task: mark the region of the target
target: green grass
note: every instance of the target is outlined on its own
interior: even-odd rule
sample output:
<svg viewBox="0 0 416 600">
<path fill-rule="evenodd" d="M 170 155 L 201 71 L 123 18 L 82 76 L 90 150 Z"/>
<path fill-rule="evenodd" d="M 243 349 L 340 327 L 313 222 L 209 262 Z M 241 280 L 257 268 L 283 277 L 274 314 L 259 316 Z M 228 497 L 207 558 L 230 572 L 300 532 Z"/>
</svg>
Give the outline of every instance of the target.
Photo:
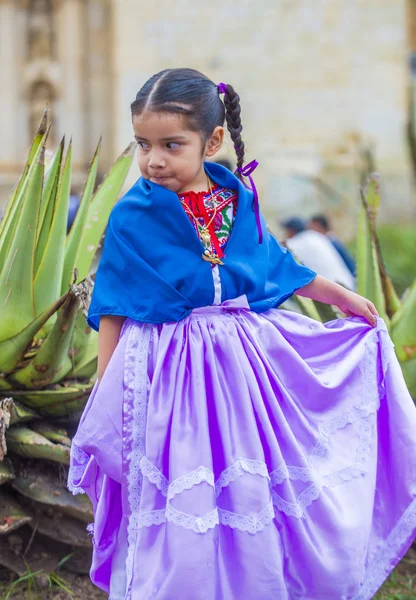
<svg viewBox="0 0 416 600">
<path fill-rule="evenodd" d="M 19 594 L 20 599 L 24 593 L 26 600 L 42 600 L 44 589 L 39 589 L 36 578 L 43 575 L 47 582 L 48 587 L 58 589 L 67 593 L 69 599 L 74 596 L 73 592 L 68 586 L 67 582 L 56 572 L 72 555 L 72 553 L 62 559 L 58 564 L 55 571 L 48 575 L 44 574 L 42 570 L 32 571 L 26 562 L 27 572 L 16 580 L 10 585 L 0 589 L 1 598 L 5 600 L 13 600 L 15 594 Z"/>
<path fill-rule="evenodd" d="M 416 600 L 416 551 L 411 549 L 388 579 L 374 598 L 374 600 Z"/>
</svg>

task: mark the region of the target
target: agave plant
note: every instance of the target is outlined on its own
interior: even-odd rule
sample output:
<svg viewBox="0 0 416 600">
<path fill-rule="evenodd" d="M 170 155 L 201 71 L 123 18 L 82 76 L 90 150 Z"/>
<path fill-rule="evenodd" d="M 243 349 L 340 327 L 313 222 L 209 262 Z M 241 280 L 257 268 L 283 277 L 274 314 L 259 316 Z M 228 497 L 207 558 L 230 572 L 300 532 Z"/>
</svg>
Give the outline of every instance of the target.
<svg viewBox="0 0 416 600">
<path fill-rule="evenodd" d="M 360 187 L 361 205 L 358 222 L 357 241 L 357 292 L 371 300 L 375 305 L 379 314 L 385 321 L 395 346 L 396 353 L 401 365 L 408 386 L 412 395 L 416 400 L 416 280 L 400 299 L 387 272 L 382 256 L 382 251 L 376 228 L 376 220 L 380 202 L 380 191 L 379 176 L 374 172 L 367 179 L 364 185 Z M 296 301 L 303 313 L 318 320 L 324 321 L 341 316 L 331 307 L 326 307 L 310 300 L 296 297 Z"/>
<path fill-rule="evenodd" d="M 97 365 L 97 336 L 87 325 L 83 313 L 88 301 L 91 284 L 89 274 L 111 210 L 118 197 L 131 164 L 134 148 L 133 143 L 122 153 L 96 191 L 95 187 L 100 147 L 99 143 L 91 163 L 76 218 L 68 235 L 66 231 L 71 182 L 72 144 L 61 143 L 45 171 L 45 145 L 48 135 L 46 111 L 34 140 L 20 180 L 10 196 L 0 230 L 0 486 L 0 534 L 6 535 L 26 524 L 43 535 L 80 549 L 86 549 L 91 545 L 84 526 L 92 517 L 89 501 L 83 496 L 73 497 L 66 489 L 65 465 L 69 464 L 70 440 L 66 427 L 74 427 L 94 382 Z M 10 563 L 10 554 L 1 543 L 0 562 L 12 568 L 20 575 L 27 569 L 21 554 Z M 11 540 L 17 535 L 24 539 L 28 528 L 22 528 Z M 28 545 L 35 548 L 37 542 L 29 538 Z"/>
</svg>

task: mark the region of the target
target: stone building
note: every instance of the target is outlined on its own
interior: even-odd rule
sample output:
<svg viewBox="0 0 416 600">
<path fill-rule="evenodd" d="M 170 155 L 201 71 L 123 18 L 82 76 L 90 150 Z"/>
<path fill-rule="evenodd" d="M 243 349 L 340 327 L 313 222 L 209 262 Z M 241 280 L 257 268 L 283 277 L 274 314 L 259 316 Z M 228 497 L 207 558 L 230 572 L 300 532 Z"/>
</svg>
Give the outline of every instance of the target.
<svg viewBox="0 0 416 600">
<path fill-rule="evenodd" d="M 50 148 L 55 147 L 64 133 L 73 136 L 75 168 L 74 185 L 80 184 L 99 137 L 103 133 L 102 172 L 132 139 L 129 104 L 146 78 L 165 67 L 188 66 L 200 69 L 215 80 L 231 82 L 242 97 L 244 134 L 249 157 L 261 162 L 256 176 L 264 210 L 272 221 L 279 216 L 322 209 L 341 219 L 345 237 L 353 231 L 355 207 L 358 201 L 357 184 L 368 163 L 374 163 L 384 182 L 384 218 L 408 219 L 415 216 L 414 171 L 408 133 L 413 111 L 410 100 L 413 87 L 410 56 L 416 42 L 416 0 L 233 0 L 225 1 L 151 0 L 0 0 L 0 206 L 21 170 L 30 139 L 46 103 L 54 120 Z M 232 156 L 231 142 L 226 143 L 223 153 Z M 129 177 L 131 182 L 138 175 L 136 166 Z"/>
</svg>

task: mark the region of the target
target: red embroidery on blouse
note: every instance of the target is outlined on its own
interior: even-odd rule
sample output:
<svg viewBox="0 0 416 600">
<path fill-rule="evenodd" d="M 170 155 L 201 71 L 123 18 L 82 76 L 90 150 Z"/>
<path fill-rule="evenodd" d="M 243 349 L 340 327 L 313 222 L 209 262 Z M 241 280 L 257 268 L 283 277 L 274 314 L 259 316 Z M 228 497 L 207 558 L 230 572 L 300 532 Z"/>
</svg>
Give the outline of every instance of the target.
<svg viewBox="0 0 416 600">
<path fill-rule="evenodd" d="M 236 216 L 238 201 L 238 197 L 236 192 L 232 190 L 215 186 L 212 191 L 212 198 L 210 192 L 200 192 L 196 193 L 192 191 L 179 195 L 179 199 L 184 203 L 193 214 L 201 226 L 206 226 L 210 222 L 216 208 L 216 215 L 208 229 L 210 235 L 213 248 L 218 257 L 222 258 L 224 255 L 223 251 L 229 238 L 231 231 L 234 217 Z M 195 230 L 199 236 L 199 231 L 194 219 L 190 213 L 186 212 Z M 232 203 L 232 219 L 229 211 Z"/>
</svg>

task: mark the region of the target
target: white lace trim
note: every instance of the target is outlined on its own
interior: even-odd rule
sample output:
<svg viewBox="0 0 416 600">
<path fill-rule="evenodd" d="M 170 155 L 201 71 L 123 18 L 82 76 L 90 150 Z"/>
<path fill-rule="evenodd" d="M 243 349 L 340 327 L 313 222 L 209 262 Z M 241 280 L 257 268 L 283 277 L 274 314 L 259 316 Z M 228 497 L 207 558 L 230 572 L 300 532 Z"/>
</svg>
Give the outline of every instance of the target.
<svg viewBox="0 0 416 600">
<path fill-rule="evenodd" d="M 303 482 L 310 482 L 314 481 L 314 475 L 312 469 L 308 467 L 289 466 L 283 463 L 282 465 L 270 473 L 270 479 L 272 485 L 277 485 L 288 479 L 293 480 L 299 480 Z"/>
<path fill-rule="evenodd" d="M 74 495 L 84 494 L 85 490 L 80 487 L 76 482 L 80 481 L 85 471 L 87 465 L 91 457 L 86 453 L 73 442 L 72 441 L 70 455 L 70 464 L 67 485 L 68 489 Z"/>
<path fill-rule="evenodd" d="M 370 559 L 367 571 L 367 576 L 357 596 L 353 600 L 370 600 L 374 596 L 385 580 L 391 571 L 395 561 L 401 558 L 401 554 L 405 551 L 415 535 L 416 523 L 416 499 L 414 499 L 393 529 L 389 536 L 373 554 Z"/>
<path fill-rule="evenodd" d="M 196 485 L 205 482 L 212 487 L 214 487 L 214 475 L 212 471 L 206 467 L 200 465 L 197 469 L 188 474 L 178 478 L 169 485 L 168 494 L 167 496 L 169 500 L 186 490 L 190 489 Z"/>
<path fill-rule="evenodd" d="M 255 475 L 259 475 L 270 479 L 267 468 L 267 466 L 264 462 L 240 457 L 236 462 L 221 473 L 215 484 L 216 496 L 218 497 L 221 493 L 222 489 L 245 474 Z"/>
<path fill-rule="evenodd" d="M 354 424 L 365 419 L 370 415 L 375 413 L 379 409 L 380 403 L 380 396 L 382 396 L 384 391 L 384 379 L 381 384 L 381 390 L 378 389 L 375 379 L 369 371 L 374 358 L 374 354 L 379 348 L 381 353 L 383 366 L 383 373 L 386 373 L 394 348 L 383 320 L 378 318 L 377 326 L 372 332 L 372 339 L 368 340 L 366 344 L 363 365 L 363 386 L 360 403 L 355 406 L 350 410 L 341 415 L 335 417 L 327 423 L 319 428 L 319 435 L 310 457 L 312 463 L 317 463 L 322 458 L 326 456 L 330 436 L 340 429 L 350 424 Z M 362 451 L 366 453 L 369 448 L 367 448 Z M 383 338 L 382 344 L 379 338 Z"/>
<path fill-rule="evenodd" d="M 154 484 L 163 495 L 166 496 L 169 485 L 167 478 L 162 474 L 160 470 L 155 467 L 144 455 L 140 462 L 140 466 L 143 476 L 147 477 L 152 484 Z"/>
<path fill-rule="evenodd" d="M 125 394 L 125 401 L 133 407 L 132 424 L 132 443 L 129 470 L 127 478 L 128 492 L 128 499 L 131 513 L 128 523 L 127 531 L 128 547 L 126 563 L 127 586 L 129 590 L 133 573 L 134 553 L 138 531 L 138 523 L 140 512 L 140 505 L 142 486 L 141 460 L 145 453 L 145 427 L 147 415 L 147 370 L 150 341 L 151 326 L 147 324 L 131 327 L 125 353 L 124 374 L 124 379 L 126 387 Z"/>
<path fill-rule="evenodd" d="M 168 502 L 165 509 L 145 512 L 140 513 L 137 525 L 140 528 L 161 525 L 167 521 L 196 533 L 204 533 L 220 524 L 249 533 L 253 535 L 261 530 L 273 521 L 275 515 L 272 501 L 260 512 L 251 516 L 247 516 L 236 513 L 217 507 L 212 511 L 201 517 L 197 517 L 180 511 L 176 509 Z"/>
</svg>

